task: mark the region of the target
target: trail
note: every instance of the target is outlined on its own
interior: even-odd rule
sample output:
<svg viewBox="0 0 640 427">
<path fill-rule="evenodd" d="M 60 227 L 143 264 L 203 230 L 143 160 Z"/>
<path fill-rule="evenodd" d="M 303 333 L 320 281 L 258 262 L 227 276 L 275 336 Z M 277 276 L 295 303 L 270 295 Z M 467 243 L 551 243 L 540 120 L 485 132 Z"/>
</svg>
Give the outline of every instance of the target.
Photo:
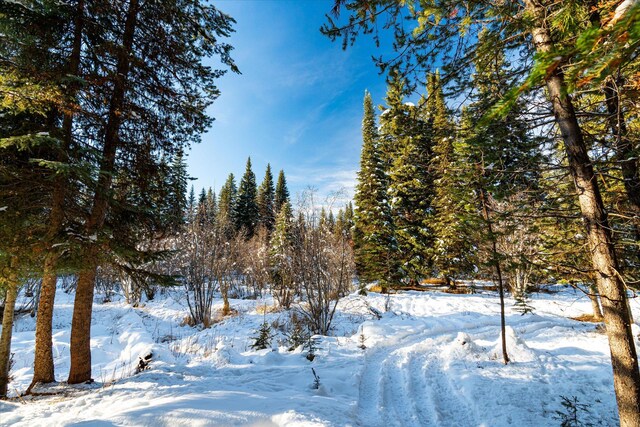
<svg viewBox="0 0 640 427">
<path fill-rule="evenodd" d="M 371 348 L 365 358 L 359 385 L 359 393 L 357 405 L 357 426 L 401 426 L 405 427 L 478 425 L 479 421 L 474 416 L 470 405 L 451 383 L 444 369 L 440 354 L 443 348 L 454 340 L 458 329 L 442 332 L 442 325 L 433 328 L 425 327 L 423 332 L 410 334 L 404 332 L 398 336 L 389 337 L 392 344 Z M 439 331 L 434 338 L 434 329 Z"/>
</svg>

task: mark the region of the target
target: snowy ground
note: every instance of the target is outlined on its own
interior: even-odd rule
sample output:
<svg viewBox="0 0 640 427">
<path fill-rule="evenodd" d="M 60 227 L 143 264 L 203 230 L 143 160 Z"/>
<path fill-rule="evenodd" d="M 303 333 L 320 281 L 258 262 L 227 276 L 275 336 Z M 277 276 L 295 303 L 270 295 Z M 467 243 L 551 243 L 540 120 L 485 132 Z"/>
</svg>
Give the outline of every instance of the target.
<svg viewBox="0 0 640 427">
<path fill-rule="evenodd" d="M 252 339 L 263 320 L 282 326 L 290 320 L 288 312 L 261 314 L 257 311 L 271 300 L 233 300 L 232 305 L 239 313 L 205 330 L 180 325 L 188 312 L 179 292 L 171 292 L 135 309 L 120 301 L 95 304 L 92 330 L 93 372 L 95 385 L 52 388 L 60 394 L 0 402 L 0 425 L 31 426 L 79 425 L 112 426 L 202 426 L 206 425 L 277 426 L 550 426 L 562 424 L 557 412 L 567 412 L 561 404 L 563 396 L 590 405 L 577 413 L 582 422 L 606 426 L 618 425 L 606 336 L 593 325 L 569 319 L 591 311 L 588 299 L 571 289 L 552 295 L 534 295 L 535 314 L 522 316 L 509 308 L 507 342 L 512 364 L 503 365 L 499 356 L 499 306 L 496 294 L 454 295 L 432 292 L 407 292 L 387 297 L 377 294 L 349 296 L 340 302 L 333 337 L 321 337 L 316 359 L 309 363 L 302 348 L 288 352 L 281 331 L 275 337 L 272 349 L 251 351 Z M 30 316 L 18 318 L 13 339 L 14 365 L 11 389 L 14 395 L 25 390 L 31 380 L 35 322 Z M 69 369 L 69 334 L 73 296 L 58 292 L 54 323 L 55 357 L 57 380 L 64 381 Z M 153 352 L 151 369 L 132 375 L 139 356 Z M 320 388 L 314 388 L 313 367 L 320 378 Z M 637 317 L 640 313 L 640 301 L 630 302 Z M 367 307 L 384 313 L 379 321 Z"/>
</svg>

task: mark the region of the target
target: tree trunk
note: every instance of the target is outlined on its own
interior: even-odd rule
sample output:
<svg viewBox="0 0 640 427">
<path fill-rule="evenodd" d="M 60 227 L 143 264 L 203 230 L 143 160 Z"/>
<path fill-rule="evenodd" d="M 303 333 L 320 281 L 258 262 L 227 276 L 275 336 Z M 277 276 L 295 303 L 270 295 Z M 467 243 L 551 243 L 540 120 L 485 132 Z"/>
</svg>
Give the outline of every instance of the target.
<svg viewBox="0 0 640 427">
<path fill-rule="evenodd" d="M 483 215 L 488 229 L 489 235 L 492 245 L 492 262 L 496 270 L 498 285 L 500 305 L 501 331 L 501 341 L 503 361 L 504 365 L 508 364 L 510 360 L 508 356 L 506 342 L 506 323 L 504 297 L 504 287 L 502 274 L 496 240 L 496 238 L 493 232 L 493 228 L 487 205 L 486 195 L 484 189 L 479 189 Z"/>
<path fill-rule="evenodd" d="M 100 170 L 91 211 L 85 227 L 85 237 L 89 240 L 85 247 L 84 264 L 79 274 L 74 305 L 70 345 L 71 361 L 68 383 L 73 384 L 91 381 L 90 329 L 95 280 L 99 259 L 100 247 L 98 241 L 98 234 L 102 229 L 109 206 L 109 193 L 111 188 L 117 148 L 119 144 L 119 130 L 121 122 L 121 110 L 124 104 L 127 81 L 130 67 L 134 34 L 137 23 L 138 0 L 130 0 L 123 35 L 122 45 L 118 54 L 118 61 L 114 78 L 114 89 L 111 97 L 100 166 Z"/>
<path fill-rule="evenodd" d="M 6 282 L 6 295 L 3 314 L 2 325 L 2 331 L 0 337 L 0 398 L 6 397 L 8 390 L 11 350 L 11 342 L 15 305 L 18 292 L 18 279 L 14 269 L 17 268 L 17 258 L 13 257 L 11 261 L 11 271 L 10 276 Z"/>
<path fill-rule="evenodd" d="M 602 301 L 604 316 L 611 354 L 615 389 L 621 426 L 626 427 L 640 427 L 640 375 L 638 368 L 637 356 L 632 334 L 625 286 L 619 275 L 617 261 L 611 237 L 607 216 L 588 153 L 560 67 L 556 67 L 546 78 L 546 86 L 551 100 L 556 121 L 564 142 L 570 170 L 578 193 L 579 203 L 586 229 L 596 282 Z M 539 53 L 551 53 L 554 47 L 547 21 L 545 8 L 534 0 L 525 0 L 525 4 L 534 19 L 534 27 L 531 31 L 536 49 Z"/>
<path fill-rule="evenodd" d="M 598 297 L 597 288 L 594 284 L 590 286 L 590 291 L 588 295 L 592 305 L 593 315 L 594 320 L 602 320 L 603 316 Z"/>
<path fill-rule="evenodd" d="M 50 383 L 55 381 L 55 376 L 52 346 L 52 325 L 57 279 L 56 269 L 59 253 L 54 249 L 53 244 L 64 224 L 64 215 L 67 181 L 67 176 L 59 175 L 55 177 L 52 199 L 52 204 L 47 233 L 47 243 L 40 297 L 37 311 L 34 358 L 34 372 L 32 381 L 27 390 L 28 394 L 37 383 Z M 84 0 L 78 0 L 74 25 L 74 37 L 72 50 L 69 60 L 69 74 L 75 76 L 79 75 L 82 37 L 84 24 Z M 64 115 L 62 130 L 63 138 L 63 146 L 58 160 L 62 162 L 68 162 L 68 157 L 73 141 L 73 112 L 68 107 Z M 72 97 L 78 90 L 77 84 L 73 84 L 69 89 Z"/>
<path fill-rule="evenodd" d="M 84 254 L 86 265 L 79 273 L 74 304 L 70 344 L 71 356 L 71 362 L 68 380 L 68 384 L 74 384 L 92 381 L 91 376 L 91 364 L 90 333 L 95 280 L 98 252 L 98 246 L 92 245 L 86 250 Z"/>
</svg>

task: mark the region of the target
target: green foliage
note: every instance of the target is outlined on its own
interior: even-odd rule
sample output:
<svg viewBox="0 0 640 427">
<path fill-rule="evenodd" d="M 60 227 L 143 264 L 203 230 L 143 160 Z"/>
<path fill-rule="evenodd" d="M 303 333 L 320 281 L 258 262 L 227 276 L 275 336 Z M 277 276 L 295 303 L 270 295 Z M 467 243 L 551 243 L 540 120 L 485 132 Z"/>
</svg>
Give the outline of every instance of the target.
<svg viewBox="0 0 640 427">
<path fill-rule="evenodd" d="M 260 350 L 268 348 L 271 344 L 271 340 L 273 336 L 272 334 L 271 327 L 267 321 L 266 323 L 266 319 L 261 325 L 257 332 L 257 336 L 253 338 L 254 342 L 250 347 L 255 350 Z"/>
<path fill-rule="evenodd" d="M 432 130 L 427 120 L 413 104 L 405 104 L 403 96 L 406 92 L 405 80 L 394 74 L 389 84 L 386 100 L 388 107 L 381 115 L 381 136 L 383 156 L 387 164 L 388 192 L 390 211 L 393 221 L 393 237 L 397 246 L 394 250 L 399 266 L 400 275 L 403 280 L 415 283 L 430 273 L 431 267 L 427 254 L 433 242 L 433 234 L 431 229 L 433 192 L 433 178 L 429 170 L 429 163 L 432 157 Z"/>
<path fill-rule="evenodd" d="M 286 178 L 283 170 L 280 170 L 275 190 L 274 203 L 274 209 L 276 217 L 280 211 L 280 210 L 285 203 L 290 203 L 290 197 L 286 182 Z"/>
<path fill-rule="evenodd" d="M 564 409 L 555 411 L 554 418 L 561 422 L 561 427 L 589 427 L 594 425 L 590 422 L 579 419 L 589 415 L 589 409 L 591 405 L 589 404 L 580 403 L 576 395 L 569 398 L 565 396 L 561 396 L 561 404 Z"/>
<path fill-rule="evenodd" d="M 355 212 L 349 204 L 341 220 L 344 224 L 344 229 L 349 229 L 350 218 L 353 218 L 354 226 L 353 236 L 356 267 L 361 281 L 373 281 L 379 279 L 393 281 L 392 272 L 398 269 L 391 264 L 394 250 L 393 221 L 387 195 L 388 180 L 386 174 L 386 166 L 382 159 L 382 155 L 371 95 L 367 92 L 364 99 L 364 115 L 362 125 L 363 145 L 354 199 L 356 206 Z"/>
<path fill-rule="evenodd" d="M 292 351 L 299 347 L 299 346 L 304 345 L 309 341 L 310 337 L 310 333 L 307 328 L 304 327 L 303 323 L 292 318 L 291 328 L 289 333 L 286 336 L 288 344 L 289 344 L 288 351 Z"/>
<path fill-rule="evenodd" d="M 266 169 L 265 176 L 263 181 L 258 189 L 257 198 L 257 202 L 259 214 L 259 224 L 263 227 L 270 233 L 274 230 L 276 210 L 275 207 L 275 191 L 273 182 L 273 178 L 270 165 L 268 164 Z"/>
<path fill-rule="evenodd" d="M 314 361 L 316 357 L 316 353 L 319 348 L 319 343 L 320 339 L 319 337 L 314 335 L 310 335 L 307 340 L 305 344 L 305 347 L 307 351 L 305 358 L 311 362 L 313 362 Z"/>
<path fill-rule="evenodd" d="M 527 291 L 519 293 L 514 294 L 514 300 L 515 298 L 514 306 L 514 310 L 522 315 L 533 313 L 534 307 L 530 305 L 530 295 Z"/>
<path fill-rule="evenodd" d="M 429 166 L 434 182 L 433 209 L 434 213 L 431 225 L 434 234 L 433 245 L 428 249 L 435 272 L 448 280 L 457 276 L 462 276 L 472 271 L 475 264 L 475 250 L 471 233 L 473 222 L 470 218 L 477 212 L 473 202 L 474 195 L 464 177 L 465 164 L 458 151 L 454 148 L 456 137 L 453 131 L 452 119 L 444 101 L 443 89 L 439 74 L 433 74 L 428 77 L 428 89 L 427 109 L 434 136 L 434 154 Z"/>
<path fill-rule="evenodd" d="M 259 210 L 257 202 L 257 192 L 256 179 L 251 167 L 251 161 L 248 157 L 245 173 L 240 182 L 238 189 L 236 203 L 236 211 L 235 222 L 236 230 L 244 233 L 247 239 L 251 238 L 255 233 L 259 218 Z"/>
</svg>

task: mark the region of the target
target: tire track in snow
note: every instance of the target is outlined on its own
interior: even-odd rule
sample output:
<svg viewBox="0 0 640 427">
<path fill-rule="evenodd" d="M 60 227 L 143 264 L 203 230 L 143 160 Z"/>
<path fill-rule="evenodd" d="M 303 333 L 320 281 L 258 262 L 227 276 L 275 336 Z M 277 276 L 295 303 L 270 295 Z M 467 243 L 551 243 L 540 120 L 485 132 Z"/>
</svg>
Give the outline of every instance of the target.
<svg viewBox="0 0 640 427">
<path fill-rule="evenodd" d="M 423 333 L 407 334 L 402 336 L 390 345 L 372 349 L 366 356 L 360 379 L 357 409 L 357 426 L 400 426 L 404 427 L 437 426 L 471 426 L 479 424 L 465 399 L 451 384 L 439 359 L 440 350 L 454 339 L 455 335 L 439 331 L 437 340 L 432 339 L 433 331 L 428 330 Z"/>
<path fill-rule="evenodd" d="M 433 409 L 432 413 L 433 419 L 429 425 L 458 427 L 456 426 L 471 426 L 478 425 L 478 421 L 474 417 L 472 409 L 468 406 L 464 398 L 455 390 L 443 369 L 442 364 L 435 355 L 428 355 L 423 366 L 425 385 L 430 405 Z"/>
</svg>

